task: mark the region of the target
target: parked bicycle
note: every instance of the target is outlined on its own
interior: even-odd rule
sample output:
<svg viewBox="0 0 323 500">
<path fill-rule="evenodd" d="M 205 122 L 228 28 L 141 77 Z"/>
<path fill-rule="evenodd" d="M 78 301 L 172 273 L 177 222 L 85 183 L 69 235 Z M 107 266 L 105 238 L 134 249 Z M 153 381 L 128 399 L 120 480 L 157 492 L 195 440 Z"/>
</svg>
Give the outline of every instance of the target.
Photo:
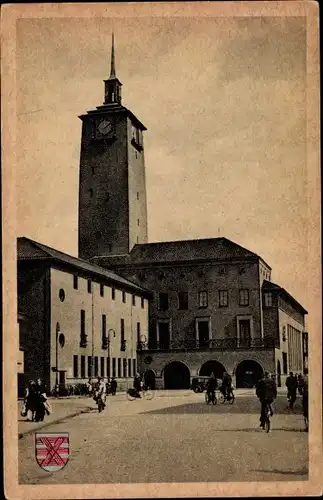
<svg viewBox="0 0 323 500">
<path fill-rule="evenodd" d="M 138 392 L 136 389 L 132 388 L 128 389 L 127 392 L 127 397 L 129 401 L 133 401 L 136 399 L 140 399 L 140 398 L 149 400 L 153 399 L 153 397 L 154 395 L 152 390 L 148 387 L 147 388 L 143 388 L 142 391 Z"/>
</svg>

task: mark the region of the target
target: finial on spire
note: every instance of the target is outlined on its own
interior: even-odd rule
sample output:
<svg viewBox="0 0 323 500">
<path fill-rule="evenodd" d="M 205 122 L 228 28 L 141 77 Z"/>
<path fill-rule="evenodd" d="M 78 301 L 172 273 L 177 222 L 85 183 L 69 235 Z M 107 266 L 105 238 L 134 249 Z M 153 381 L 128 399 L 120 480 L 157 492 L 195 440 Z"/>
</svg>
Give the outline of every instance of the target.
<svg viewBox="0 0 323 500">
<path fill-rule="evenodd" d="M 111 57 L 111 68 L 110 75 L 109 79 L 115 79 L 116 77 L 115 59 L 115 55 L 114 40 L 114 32 L 112 32 L 112 40 Z"/>
</svg>

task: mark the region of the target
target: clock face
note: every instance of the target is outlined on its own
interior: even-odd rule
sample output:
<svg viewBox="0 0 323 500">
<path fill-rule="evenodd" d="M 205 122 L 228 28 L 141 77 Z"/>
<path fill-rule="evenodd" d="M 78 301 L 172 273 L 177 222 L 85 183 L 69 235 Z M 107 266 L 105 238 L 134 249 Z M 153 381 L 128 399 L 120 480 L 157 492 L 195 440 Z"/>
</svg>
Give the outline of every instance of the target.
<svg viewBox="0 0 323 500">
<path fill-rule="evenodd" d="M 97 128 L 100 134 L 103 135 L 107 135 L 111 133 L 113 129 L 113 127 L 112 123 L 108 120 L 104 119 L 99 123 Z"/>
</svg>

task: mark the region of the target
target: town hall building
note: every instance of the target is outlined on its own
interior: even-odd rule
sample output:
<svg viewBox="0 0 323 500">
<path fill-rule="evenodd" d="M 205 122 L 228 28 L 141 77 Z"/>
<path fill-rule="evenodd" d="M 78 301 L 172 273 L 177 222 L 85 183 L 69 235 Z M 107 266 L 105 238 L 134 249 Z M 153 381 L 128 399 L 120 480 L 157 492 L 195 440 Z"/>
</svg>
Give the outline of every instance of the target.
<svg viewBox="0 0 323 500">
<path fill-rule="evenodd" d="M 116 74 L 114 42 L 112 37 L 111 73 L 104 83 L 104 104 L 80 116 L 82 128 L 79 177 L 78 240 L 78 259 L 72 257 L 28 239 L 20 239 L 18 247 L 19 277 L 19 324 L 28 374 L 37 375 L 41 358 L 47 382 L 52 386 L 59 377 L 60 383 L 84 381 L 90 376 L 116 376 L 119 382 L 133 376 L 137 368 L 154 388 L 188 388 L 194 377 L 214 374 L 220 379 L 225 371 L 231 373 L 235 387 L 253 387 L 266 369 L 275 374 L 278 384 L 284 384 L 288 371 L 302 372 L 307 365 L 308 339 L 305 324 L 306 311 L 286 290 L 271 282 L 271 268 L 261 257 L 226 238 L 216 238 L 163 242 L 148 242 L 144 142 L 145 125 L 122 102 L 122 84 Z M 28 326 L 27 317 L 33 317 L 37 325 Z M 35 350 L 29 353 L 31 341 L 35 343 Z"/>
</svg>

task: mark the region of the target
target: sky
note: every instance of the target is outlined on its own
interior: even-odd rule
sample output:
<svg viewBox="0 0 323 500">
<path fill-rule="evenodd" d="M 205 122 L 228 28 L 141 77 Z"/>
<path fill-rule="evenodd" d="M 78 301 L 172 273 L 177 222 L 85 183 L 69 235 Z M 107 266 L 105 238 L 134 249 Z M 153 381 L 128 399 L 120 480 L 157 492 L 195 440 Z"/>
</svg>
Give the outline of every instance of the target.
<svg viewBox="0 0 323 500">
<path fill-rule="evenodd" d="M 308 217 L 307 194 L 308 175 L 306 161 L 306 23 L 303 17 L 159 18 L 144 17 L 139 18 L 120 18 L 20 19 L 17 23 L 17 145 L 18 165 L 17 188 L 18 236 L 26 236 L 73 255 L 77 255 L 78 184 L 81 129 L 80 115 L 102 104 L 104 96 L 103 80 L 109 76 L 112 29 L 115 34 L 117 76 L 123 84 L 123 105 L 132 111 L 147 128 L 144 137 L 148 214 L 148 237 L 150 242 L 223 236 L 258 254 L 273 268 L 272 280 L 285 288 L 307 308 Z"/>
</svg>

